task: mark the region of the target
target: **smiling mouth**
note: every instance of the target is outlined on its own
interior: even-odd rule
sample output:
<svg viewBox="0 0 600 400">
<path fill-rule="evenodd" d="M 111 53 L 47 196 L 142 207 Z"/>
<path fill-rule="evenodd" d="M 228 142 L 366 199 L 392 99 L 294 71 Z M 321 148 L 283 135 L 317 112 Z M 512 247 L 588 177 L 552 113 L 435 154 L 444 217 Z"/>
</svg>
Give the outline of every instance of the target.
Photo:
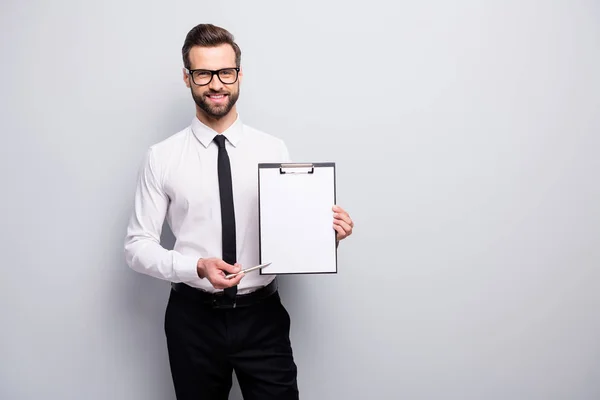
<svg viewBox="0 0 600 400">
<path fill-rule="evenodd" d="M 228 96 L 225 94 L 211 94 L 207 95 L 207 97 L 212 100 L 217 101 L 223 100 Z"/>
</svg>

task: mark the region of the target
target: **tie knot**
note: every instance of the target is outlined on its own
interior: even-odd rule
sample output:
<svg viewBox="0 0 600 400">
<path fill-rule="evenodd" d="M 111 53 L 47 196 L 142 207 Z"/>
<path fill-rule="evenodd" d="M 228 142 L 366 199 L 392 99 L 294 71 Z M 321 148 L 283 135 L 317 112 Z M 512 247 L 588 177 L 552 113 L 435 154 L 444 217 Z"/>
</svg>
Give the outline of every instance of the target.
<svg viewBox="0 0 600 400">
<path fill-rule="evenodd" d="M 217 134 L 214 139 L 214 140 L 217 144 L 219 148 L 225 148 L 225 142 L 226 138 L 221 134 Z"/>
</svg>

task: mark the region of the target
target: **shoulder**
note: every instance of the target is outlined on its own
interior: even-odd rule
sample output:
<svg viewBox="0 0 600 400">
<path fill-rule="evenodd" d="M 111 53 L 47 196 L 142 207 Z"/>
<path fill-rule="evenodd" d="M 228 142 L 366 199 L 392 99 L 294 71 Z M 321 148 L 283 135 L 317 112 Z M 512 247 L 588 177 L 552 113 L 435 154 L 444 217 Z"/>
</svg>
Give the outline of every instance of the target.
<svg viewBox="0 0 600 400">
<path fill-rule="evenodd" d="M 188 144 L 191 133 L 191 127 L 187 125 L 187 127 L 171 135 L 160 141 L 151 144 L 147 149 L 147 157 L 158 166 L 167 164 L 175 157 L 181 156 L 182 153 Z"/>
<path fill-rule="evenodd" d="M 247 136 L 252 142 L 262 145 L 260 146 L 265 146 L 280 149 L 286 148 L 286 144 L 283 139 L 270 133 L 264 131 L 248 125 L 243 123 L 244 135 Z"/>
<path fill-rule="evenodd" d="M 144 167 L 152 171 L 153 174 L 161 175 L 170 163 L 179 156 L 180 156 L 188 141 L 191 130 L 189 126 L 163 139 L 148 146 L 145 151 L 143 163 Z"/>
<path fill-rule="evenodd" d="M 244 134 L 255 147 L 256 150 L 267 160 L 272 160 L 276 162 L 289 162 L 290 160 L 288 148 L 284 140 L 279 137 L 248 125 L 243 124 Z"/>
<path fill-rule="evenodd" d="M 270 143 L 279 144 L 284 144 L 284 141 L 280 138 L 274 135 L 243 123 L 244 134 L 250 136 L 254 140 L 258 140 Z"/>
<path fill-rule="evenodd" d="M 157 155 L 158 156 L 164 156 L 184 147 L 188 140 L 189 136 L 191 132 L 191 127 L 189 126 L 173 134 L 158 142 L 152 144 L 148 149 L 148 151 Z"/>
</svg>

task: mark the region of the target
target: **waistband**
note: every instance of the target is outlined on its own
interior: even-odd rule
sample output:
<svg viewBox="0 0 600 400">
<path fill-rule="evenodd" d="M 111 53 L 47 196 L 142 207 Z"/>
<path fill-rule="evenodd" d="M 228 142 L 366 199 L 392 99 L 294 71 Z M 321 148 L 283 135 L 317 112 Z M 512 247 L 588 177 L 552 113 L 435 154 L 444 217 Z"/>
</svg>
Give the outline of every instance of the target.
<svg viewBox="0 0 600 400">
<path fill-rule="evenodd" d="M 184 296 L 193 301 L 215 308 L 224 308 L 224 309 L 250 306 L 259 302 L 267 298 L 277 292 L 278 288 L 277 280 L 275 277 L 269 284 L 250 293 L 246 294 L 238 295 L 233 299 L 225 295 L 222 291 L 214 293 L 207 292 L 203 290 L 192 287 L 183 283 L 171 283 L 172 290 Z"/>
</svg>

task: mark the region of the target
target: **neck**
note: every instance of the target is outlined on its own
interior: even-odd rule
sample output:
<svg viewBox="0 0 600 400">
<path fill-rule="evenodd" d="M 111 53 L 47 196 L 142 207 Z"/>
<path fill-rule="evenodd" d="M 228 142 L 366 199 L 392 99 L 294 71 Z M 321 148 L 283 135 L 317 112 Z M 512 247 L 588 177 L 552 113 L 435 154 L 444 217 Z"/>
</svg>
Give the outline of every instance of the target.
<svg viewBox="0 0 600 400">
<path fill-rule="evenodd" d="M 224 116 L 220 118 L 214 118 L 209 116 L 202 110 L 196 107 L 196 117 L 203 123 L 215 131 L 220 134 L 226 130 L 236 121 L 237 115 L 236 107 L 234 106 L 229 113 Z"/>
</svg>

